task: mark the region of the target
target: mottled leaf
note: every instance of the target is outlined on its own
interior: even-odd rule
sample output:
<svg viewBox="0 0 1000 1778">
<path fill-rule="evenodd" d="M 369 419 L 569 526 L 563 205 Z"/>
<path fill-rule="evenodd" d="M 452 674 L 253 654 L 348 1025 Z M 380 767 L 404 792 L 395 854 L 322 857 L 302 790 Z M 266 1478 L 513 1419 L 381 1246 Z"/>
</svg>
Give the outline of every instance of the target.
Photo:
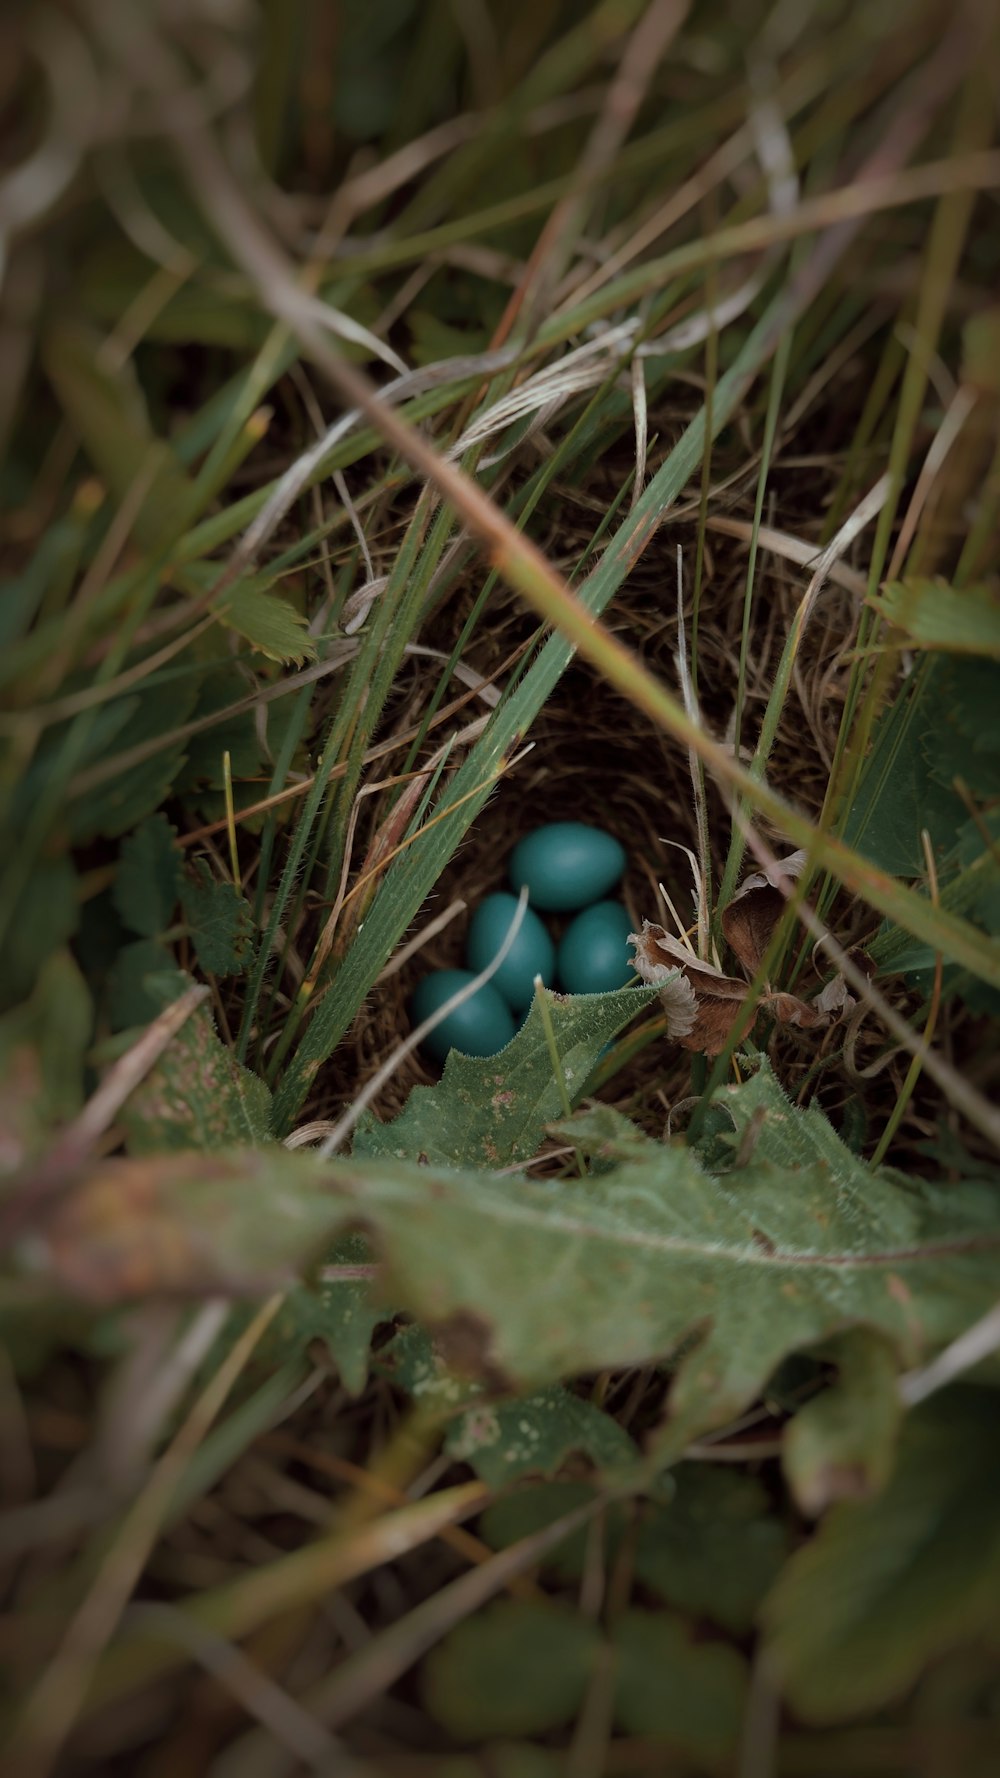
<svg viewBox="0 0 1000 1778">
<path fill-rule="evenodd" d="M 661 1450 L 679 1452 L 693 1435 L 728 1419 L 757 1397 L 782 1359 L 854 1325 L 881 1330 L 901 1362 L 910 1366 L 964 1330 L 995 1302 L 1000 1213 L 994 1192 L 974 1180 L 944 1187 L 866 1169 L 843 1145 L 821 1113 L 793 1109 L 763 1063 L 758 1075 L 717 1095 L 733 1126 L 713 1175 L 687 1147 L 631 1143 L 620 1166 L 591 1179 L 551 1181 L 391 1160 L 331 1160 L 275 1149 L 102 1161 L 56 1204 L 32 1242 L 32 1264 L 67 1290 L 103 1301 L 150 1290 L 260 1293 L 290 1280 L 349 1228 L 369 1232 L 383 1267 L 379 1294 L 462 1352 L 462 1368 L 490 1384 L 538 1390 L 564 1376 L 678 1356 Z M 726 1171 L 737 1150 L 749 1155 L 737 1171 Z"/>
<path fill-rule="evenodd" d="M 237 1143 L 260 1144 L 269 1141 L 270 1091 L 262 1080 L 236 1061 L 228 1047 L 219 1040 L 209 1009 L 202 1005 L 186 1020 L 150 1071 L 130 1096 L 121 1114 L 130 1153 L 151 1155 L 169 1149 L 213 1150 Z"/>
<path fill-rule="evenodd" d="M 454 1458 L 465 1461 L 494 1489 L 527 1475 L 554 1475 L 569 1458 L 582 1454 L 599 1470 L 612 1470 L 629 1465 L 638 1455 L 635 1444 L 613 1418 L 589 1402 L 556 1385 L 532 1395 L 512 1401 L 469 1407 L 446 1434 L 445 1447 Z"/>
<path fill-rule="evenodd" d="M 501 1167 L 534 1155 L 547 1123 L 561 1115 L 562 1101 L 554 1072 L 537 996 L 525 1023 L 504 1050 L 492 1058 L 476 1059 L 451 1051 L 438 1086 L 414 1088 L 402 1114 L 385 1127 L 370 1119 L 359 1128 L 354 1147 L 355 1155 L 420 1158 L 450 1166 Z M 628 988 L 598 995 L 566 996 L 542 990 L 548 1005 L 570 1104 L 579 1101 L 596 1067 L 602 1048 L 655 997 L 646 989 Z"/>
<path fill-rule="evenodd" d="M 447 1359 L 461 1360 L 461 1322 L 447 1332 L 450 1355 L 416 1325 L 403 1326 L 379 1352 L 373 1367 L 412 1397 L 424 1413 L 436 1410 L 449 1423 L 444 1442 L 446 1450 L 457 1460 L 466 1462 L 493 1488 L 531 1474 L 553 1475 L 573 1454 L 585 1455 L 598 1469 L 620 1468 L 636 1459 L 636 1446 L 616 1421 L 589 1402 L 556 1385 L 532 1395 L 509 1401 L 489 1399 L 485 1383 L 462 1375 Z"/>
<path fill-rule="evenodd" d="M 337 1367 L 341 1383 L 352 1397 L 361 1394 L 368 1380 L 370 1339 L 376 1326 L 392 1314 L 373 1297 L 368 1278 L 344 1276 L 330 1279 L 324 1275 L 330 1271 L 349 1272 L 369 1269 L 372 1255 L 366 1242 L 358 1235 L 344 1235 L 324 1256 L 316 1283 L 294 1285 L 286 1294 L 280 1308 L 255 1351 L 253 1366 L 270 1371 L 292 1358 L 313 1357 L 309 1350 L 320 1343 Z M 249 1322 L 251 1310 L 245 1310 Z"/>
<path fill-rule="evenodd" d="M 147 818 L 122 844 L 114 887 L 114 903 L 126 928 L 146 938 L 153 938 L 166 930 L 179 897 L 181 882 L 181 854 L 176 842 L 176 831 L 161 812 Z"/>
<path fill-rule="evenodd" d="M 995 1483 L 1000 1459 L 1000 1417 L 993 1392 L 961 1386 L 913 1411 L 903 1428 L 895 1472 L 877 1499 L 833 1507 L 810 1542 L 792 1560 L 763 1608 L 768 1653 L 795 1713 L 809 1722 L 832 1723 L 884 1706 L 910 1687 L 927 1662 L 988 1632 L 1000 1635 L 1000 1510 Z"/>
</svg>

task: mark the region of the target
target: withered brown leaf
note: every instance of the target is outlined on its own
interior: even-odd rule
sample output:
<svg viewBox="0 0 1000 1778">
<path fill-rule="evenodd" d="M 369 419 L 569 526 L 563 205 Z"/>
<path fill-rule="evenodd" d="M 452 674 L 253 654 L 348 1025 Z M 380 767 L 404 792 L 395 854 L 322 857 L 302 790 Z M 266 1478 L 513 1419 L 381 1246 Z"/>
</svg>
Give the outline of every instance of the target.
<svg viewBox="0 0 1000 1778">
<path fill-rule="evenodd" d="M 756 871 L 747 876 L 735 895 L 722 912 L 721 923 L 724 936 L 749 976 L 755 975 L 783 911 L 786 899 L 779 885 L 782 878 L 793 879 L 801 876 L 807 855 L 800 849 L 762 871 Z"/>
<path fill-rule="evenodd" d="M 723 1048 L 746 998 L 747 982 L 728 976 L 696 957 L 661 926 L 644 920 L 641 932 L 629 938 L 635 949 L 635 967 L 642 980 L 661 988 L 661 998 L 666 1008 L 668 1033 L 686 1049 L 715 1057 Z"/>
<path fill-rule="evenodd" d="M 659 987 L 666 1010 L 668 1034 L 684 1048 L 713 1058 L 723 1050 L 745 1005 L 749 983 L 730 976 L 697 958 L 660 926 L 644 920 L 641 932 L 629 938 L 635 949 L 635 967 L 642 980 Z M 777 992 L 763 994 L 754 1012 L 754 1020 L 763 1009 L 783 1023 L 810 1029 L 830 1023 L 828 1011 L 811 1006 L 791 993 Z"/>
</svg>

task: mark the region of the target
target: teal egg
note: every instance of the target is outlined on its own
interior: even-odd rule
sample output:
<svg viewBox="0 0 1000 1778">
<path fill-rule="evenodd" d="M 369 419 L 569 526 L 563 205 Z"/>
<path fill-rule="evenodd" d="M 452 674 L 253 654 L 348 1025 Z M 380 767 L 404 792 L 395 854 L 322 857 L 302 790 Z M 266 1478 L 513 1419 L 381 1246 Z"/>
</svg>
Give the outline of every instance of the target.
<svg viewBox="0 0 1000 1778">
<path fill-rule="evenodd" d="M 546 927 L 528 906 L 511 948 L 488 984 L 499 992 L 514 1012 L 519 1012 L 531 1002 L 535 975 L 540 975 L 545 985 L 551 985 L 555 977 L 555 947 Z M 470 969 L 477 973 L 486 968 L 503 944 L 518 909 L 517 897 L 503 892 L 496 892 L 487 896 L 477 908 L 470 923 L 466 951 L 466 959 Z"/>
<path fill-rule="evenodd" d="M 486 983 L 441 1022 L 422 1042 L 423 1049 L 435 1060 L 443 1061 L 450 1049 L 454 1048 L 469 1056 L 485 1057 L 495 1054 L 511 1041 L 515 1033 L 514 1019 L 506 1003 L 491 983 Z M 453 969 L 435 972 L 419 981 L 412 998 L 411 1010 L 414 1023 L 419 1024 L 442 1006 L 454 993 L 474 979 L 470 971 Z"/>
<path fill-rule="evenodd" d="M 585 907 L 607 893 L 621 877 L 626 863 L 626 855 L 620 843 L 606 831 L 578 822 L 559 822 L 537 828 L 519 841 L 512 854 L 509 867 L 509 880 L 516 891 L 527 885 L 532 906 L 541 910 L 572 911 Z"/>
<path fill-rule="evenodd" d="M 571 922 L 560 943 L 557 964 L 559 981 L 564 990 L 571 993 L 594 993 L 613 990 L 625 984 L 636 972 L 627 941 L 634 927 L 627 910 L 618 902 L 605 900 L 588 907 Z"/>
</svg>

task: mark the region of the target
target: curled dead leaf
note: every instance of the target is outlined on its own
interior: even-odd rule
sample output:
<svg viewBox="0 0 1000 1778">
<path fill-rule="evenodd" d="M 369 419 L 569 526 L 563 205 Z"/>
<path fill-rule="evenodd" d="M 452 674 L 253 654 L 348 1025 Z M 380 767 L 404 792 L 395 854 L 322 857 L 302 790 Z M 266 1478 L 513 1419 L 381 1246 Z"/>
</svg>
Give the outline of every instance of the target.
<svg viewBox="0 0 1000 1778">
<path fill-rule="evenodd" d="M 829 1014 L 815 1005 L 811 1005 L 803 1001 L 796 996 L 785 992 L 778 992 L 762 997 L 761 1006 L 781 1022 L 806 1029 L 827 1025 L 830 1021 Z"/>
<path fill-rule="evenodd" d="M 721 1053 L 746 998 L 747 982 L 729 976 L 700 960 L 661 926 L 644 920 L 640 934 L 629 935 L 635 950 L 635 967 L 642 980 L 659 988 L 667 1013 L 668 1033 L 687 1049 L 711 1056 Z"/>
<path fill-rule="evenodd" d="M 723 1050 L 747 1001 L 748 982 L 728 975 L 695 957 L 661 926 L 645 920 L 641 932 L 629 938 L 635 949 L 635 967 L 642 980 L 659 988 L 666 1009 L 668 1034 L 684 1048 L 713 1058 Z M 828 1009 L 807 1003 L 790 993 L 776 992 L 763 995 L 754 1011 L 754 1019 L 764 1010 L 782 1023 L 810 1030 L 830 1023 Z"/>
<path fill-rule="evenodd" d="M 830 980 L 816 997 L 813 1004 L 817 1010 L 829 1016 L 832 1020 L 845 1017 L 851 1012 L 856 1004 L 856 1000 L 849 990 L 843 976 L 838 974 Z"/>
<path fill-rule="evenodd" d="M 798 879 L 806 863 L 806 852 L 799 850 L 779 860 L 769 868 L 749 874 L 721 914 L 721 926 L 727 942 L 749 975 L 756 973 L 785 906 L 786 897 L 780 886 L 782 880 Z"/>
</svg>

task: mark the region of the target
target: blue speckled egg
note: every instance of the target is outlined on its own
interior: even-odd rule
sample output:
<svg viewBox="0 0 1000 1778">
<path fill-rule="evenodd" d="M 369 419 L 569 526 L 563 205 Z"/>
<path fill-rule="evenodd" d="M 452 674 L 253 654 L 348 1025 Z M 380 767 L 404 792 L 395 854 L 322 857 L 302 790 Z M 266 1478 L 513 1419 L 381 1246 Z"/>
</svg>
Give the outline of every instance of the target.
<svg viewBox="0 0 1000 1778">
<path fill-rule="evenodd" d="M 540 975 L 545 986 L 551 985 L 555 976 L 555 947 L 547 930 L 537 915 L 528 907 L 510 950 L 488 984 L 499 992 L 514 1012 L 519 1012 L 531 1002 L 535 975 Z M 502 945 L 518 910 L 518 898 L 503 892 L 497 892 L 487 896 L 475 911 L 470 924 L 467 941 L 466 959 L 470 969 L 477 973 L 486 968 Z"/>
<path fill-rule="evenodd" d="M 564 990 L 571 993 L 594 993 L 613 990 L 625 984 L 636 973 L 627 940 L 634 926 L 627 911 L 619 902 L 605 900 L 588 907 L 571 922 L 560 943 L 557 964 L 559 981 Z"/>
<path fill-rule="evenodd" d="M 443 1061 L 450 1049 L 454 1048 L 469 1056 L 490 1056 L 502 1049 L 515 1035 L 515 1025 L 511 1011 L 492 983 L 487 982 L 450 1014 L 423 1040 L 422 1047 L 434 1060 Z M 419 1024 L 437 1010 L 460 988 L 475 978 L 470 971 L 453 969 L 435 972 L 420 981 L 412 997 L 411 1010 L 414 1024 Z"/>
<path fill-rule="evenodd" d="M 578 822 L 561 822 L 545 825 L 527 834 L 515 847 L 509 864 L 509 880 L 516 891 L 527 885 L 532 906 L 544 910 L 571 911 L 585 907 L 607 893 L 621 877 L 626 863 L 626 855 L 620 843 L 606 831 Z"/>
</svg>

